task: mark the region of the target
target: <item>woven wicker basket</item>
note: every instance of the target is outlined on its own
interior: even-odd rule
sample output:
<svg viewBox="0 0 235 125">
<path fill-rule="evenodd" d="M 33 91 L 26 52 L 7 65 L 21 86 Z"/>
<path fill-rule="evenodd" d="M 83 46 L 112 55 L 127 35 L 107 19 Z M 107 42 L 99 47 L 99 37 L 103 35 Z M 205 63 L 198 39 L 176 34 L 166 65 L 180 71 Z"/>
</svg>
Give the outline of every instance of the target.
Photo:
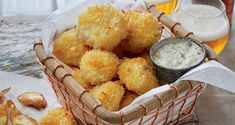
<svg viewBox="0 0 235 125">
<path fill-rule="evenodd" d="M 44 71 L 62 106 L 68 110 L 74 115 L 76 119 L 84 124 L 103 124 L 107 125 L 114 124 L 147 124 L 145 125 L 154 124 L 177 124 L 181 120 L 191 115 L 194 111 L 196 101 L 201 92 L 205 86 L 205 84 L 200 82 L 192 81 L 181 81 L 180 83 L 172 84 L 170 89 L 167 91 L 154 96 L 156 98 L 144 102 L 135 109 L 124 112 L 119 111 L 117 112 L 110 112 L 105 109 L 99 102 L 75 81 L 64 65 L 51 56 L 46 55 L 43 45 L 40 40 L 35 43 L 34 48 L 40 64 L 44 67 Z M 192 32 L 186 31 L 180 24 L 175 22 L 160 12 L 155 9 L 155 6 L 150 6 L 149 12 L 153 14 L 158 20 L 161 23 L 167 28 L 171 30 L 171 33 L 177 36 L 183 36 L 195 38 Z M 201 43 L 204 45 L 207 52 L 207 58 L 217 60 L 217 56 L 209 46 L 204 43 Z"/>
</svg>

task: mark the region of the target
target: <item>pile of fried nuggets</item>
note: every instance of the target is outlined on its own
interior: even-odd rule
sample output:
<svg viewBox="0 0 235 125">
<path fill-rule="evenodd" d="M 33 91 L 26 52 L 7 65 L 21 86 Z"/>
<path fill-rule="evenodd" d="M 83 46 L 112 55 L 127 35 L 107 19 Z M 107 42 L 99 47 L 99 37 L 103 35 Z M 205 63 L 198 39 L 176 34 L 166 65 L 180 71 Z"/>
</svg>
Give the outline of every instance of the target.
<svg viewBox="0 0 235 125">
<path fill-rule="evenodd" d="M 153 65 L 148 55 L 148 51 L 154 43 L 158 41 L 161 33 L 161 29 L 156 19 L 149 13 L 145 12 L 129 11 L 125 12 L 107 4 L 91 7 L 84 11 L 78 18 L 78 26 L 62 33 L 57 36 L 54 42 L 53 54 L 61 61 L 74 69 L 73 74 L 74 78 L 78 81 L 79 84 L 89 91 L 92 95 L 96 97 L 107 110 L 112 111 L 117 111 L 131 103 L 138 96 L 158 86 L 158 82 Z"/>
</svg>

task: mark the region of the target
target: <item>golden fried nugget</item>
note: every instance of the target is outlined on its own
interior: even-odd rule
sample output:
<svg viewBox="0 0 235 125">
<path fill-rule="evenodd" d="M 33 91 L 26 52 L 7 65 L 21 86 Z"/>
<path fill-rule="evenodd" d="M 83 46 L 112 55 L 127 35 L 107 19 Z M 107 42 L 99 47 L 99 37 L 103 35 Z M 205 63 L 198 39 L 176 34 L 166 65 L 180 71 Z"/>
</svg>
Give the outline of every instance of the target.
<svg viewBox="0 0 235 125">
<path fill-rule="evenodd" d="M 121 63 L 118 68 L 118 72 L 117 72 L 121 81 L 124 83 L 127 89 L 136 93 L 139 95 L 140 95 L 150 90 L 151 89 L 157 87 L 158 85 L 159 87 L 157 78 L 155 75 L 153 69 L 148 63 L 146 60 L 140 57 L 136 57 L 138 58 L 127 59 L 129 58 L 124 59 Z"/>
<path fill-rule="evenodd" d="M 86 53 L 84 52 L 88 51 L 89 47 L 85 45 L 82 41 L 78 39 L 77 32 L 78 31 L 74 28 L 70 30 L 64 32 L 60 35 L 58 37 L 55 41 L 54 43 L 53 54 L 61 61 L 66 64 L 70 65 L 79 66 L 79 64 L 81 57 Z"/>
<path fill-rule="evenodd" d="M 45 113 L 45 115 L 41 117 L 40 121 L 40 125 L 75 125 L 76 123 L 76 122 L 74 118 L 71 113 L 62 108 L 56 108 L 56 109 L 48 111 L 46 115 Z"/>
<path fill-rule="evenodd" d="M 6 93 L 8 93 L 9 92 L 11 88 L 7 88 L 1 91 L 0 92 L 0 104 L 3 104 L 4 100 L 5 97 L 4 97 Z"/>
<path fill-rule="evenodd" d="M 38 125 L 37 121 L 29 116 L 21 113 L 15 106 L 13 102 L 10 100 L 8 100 L 6 104 L 6 106 L 8 109 L 9 114 L 10 118 L 8 118 L 8 122 L 9 122 L 13 125 Z"/>
<path fill-rule="evenodd" d="M 86 41 L 86 45 L 87 44 L 95 49 L 110 50 L 111 50 L 120 43 L 122 39 L 126 38 L 127 34 L 128 34 L 127 29 L 127 20 L 126 20 L 124 15 L 120 9 L 115 8 L 108 4 L 104 5 L 96 6 L 89 8 L 78 17 L 78 28 L 79 36 L 82 40 Z"/>
<path fill-rule="evenodd" d="M 145 59 L 153 68 L 156 68 L 150 57 L 149 53 L 145 52 L 141 54 L 140 57 Z"/>
<path fill-rule="evenodd" d="M 0 104 L 0 125 L 7 125 L 8 115 L 8 110 L 6 106 L 2 104 Z"/>
<path fill-rule="evenodd" d="M 153 61 L 152 63 L 150 56 L 149 57 L 149 53 L 145 52 L 143 53 L 141 53 L 140 57 L 145 59 L 150 65 L 153 65 Z"/>
<path fill-rule="evenodd" d="M 91 95 L 92 95 L 97 98 L 104 107 L 105 108 L 110 111 L 117 111 L 119 107 L 120 103 L 125 91 L 122 85 L 119 84 L 119 81 L 114 82 L 110 81 L 104 83 L 100 85 L 99 85 L 94 88 L 90 90 Z"/>
<path fill-rule="evenodd" d="M 21 113 L 21 112 L 17 110 L 19 109 L 16 109 L 15 105 L 11 110 L 11 116 L 10 114 L 11 118 L 12 125 L 38 125 L 37 121 L 29 116 Z"/>
<path fill-rule="evenodd" d="M 129 11 L 125 13 L 126 17 L 128 20 L 128 31 L 129 33 L 127 37 L 121 44 L 123 49 L 128 52 L 135 53 L 139 53 L 146 49 L 150 48 L 158 39 L 160 36 L 161 30 L 159 25 L 157 21 L 152 14 L 144 12 Z"/>
<path fill-rule="evenodd" d="M 138 95 L 132 92 L 129 92 L 127 91 L 124 96 L 121 102 L 119 110 L 120 109 L 121 109 L 127 106 L 133 102 L 136 97 L 137 99 Z"/>
<path fill-rule="evenodd" d="M 27 92 L 25 93 L 24 93 L 18 96 L 17 98 L 20 103 L 26 106 L 32 107 L 38 110 L 40 110 L 46 108 L 47 104 L 47 103 L 44 97 L 41 93 L 35 92 Z"/>
<path fill-rule="evenodd" d="M 92 50 L 87 52 L 86 52 L 82 58 L 81 57 L 80 65 L 80 69 L 82 76 L 84 80 L 85 81 L 92 84 L 93 85 L 101 84 L 101 83 L 112 80 L 115 76 L 117 71 L 117 66 L 119 65 L 119 61 L 118 57 L 114 54 L 110 52 L 98 50 Z"/>
<path fill-rule="evenodd" d="M 80 69 L 77 68 L 73 70 L 72 74 L 75 80 L 85 89 L 89 90 L 92 86 L 89 82 L 85 82 L 83 78 L 82 77 L 80 70 Z"/>
<path fill-rule="evenodd" d="M 6 105 L 9 111 L 10 115 L 10 118 L 12 122 L 12 119 L 16 118 L 18 116 L 23 114 L 16 108 L 16 107 L 12 100 L 7 100 L 7 101 Z"/>
<path fill-rule="evenodd" d="M 8 110 L 15 106 L 12 100 L 7 100 L 6 104 L 4 105 L 6 106 Z"/>
</svg>

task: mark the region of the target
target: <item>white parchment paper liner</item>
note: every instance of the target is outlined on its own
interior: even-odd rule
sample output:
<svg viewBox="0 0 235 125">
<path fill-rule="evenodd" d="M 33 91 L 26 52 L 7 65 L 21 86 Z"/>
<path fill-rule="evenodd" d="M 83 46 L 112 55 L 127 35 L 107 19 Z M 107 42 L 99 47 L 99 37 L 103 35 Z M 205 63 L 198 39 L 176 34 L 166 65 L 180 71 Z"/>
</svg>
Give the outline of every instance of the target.
<svg viewBox="0 0 235 125">
<path fill-rule="evenodd" d="M 21 112 L 30 116 L 37 120 L 38 120 L 42 117 L 41 116 L 47 113 L 47 111 L 54 109 L 61 106 L 57 100 L 57 99 L 50 85 L 49 85 L 47 80 L 43 79 L 31 78 L 33 77 L 19 75 L 12 73 L 4 72 L 0 71 L 0 91 L 6 88 L 11 87 L 11 91 L 10 92 L 6 94 L 6 100 L 9 99 L 10 99 L 14 102 L 16 106 Z M 40 111 L 30 107 L 26 107 L 21 104 L 17 101 L 17 97 L 21 94 L 26 92 L 38 92 L 42 94 L 45 98 L 48 104 L 46 108 Z"/>
</svg>

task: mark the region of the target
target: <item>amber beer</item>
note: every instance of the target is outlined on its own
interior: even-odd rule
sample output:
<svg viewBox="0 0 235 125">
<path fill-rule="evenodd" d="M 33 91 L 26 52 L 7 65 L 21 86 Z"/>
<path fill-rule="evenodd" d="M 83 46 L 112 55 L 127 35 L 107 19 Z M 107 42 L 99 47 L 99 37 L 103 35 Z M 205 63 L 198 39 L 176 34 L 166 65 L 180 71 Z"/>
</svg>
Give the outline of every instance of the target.
<svg viewBox="0 0 235 125">
<path fill-rule="evenodd" d="M 170 15 L 174 10 L 177 4 L 178 0 L 161 0 L 163 1 L 156 4 L 156 8 L 162 12 L 163 12 L 168 15 Z"/>
<path fill-rule="evenodd" d="M 213 49 L 214 47 L 214 49 L 217 54 L 221 52 L 223 50 L 229 39 L 230 34 L 230 30 L 229 33 L 222 38 L 214 41 L 211 41 L 207 42 L 209 46 L 210 45 Z M 234 4 L 234 0 L 222 0 L 224 3 L 226 7 L 226 14 L 231 28 L 232 22 L 233 12 Z"/>
<path fill-rule="evenodd" d="M 222 5 L 219 7 L 213 6 L 212 5 L 202 4 L 188 4 L 185 6 L 180 5 L 180 8 L 178 12 L 173 14 L 173 19 L 176 21 L 181 22 L 182 25 L 188 30 L 194 32 L 194 35 L 198 38 L 210 45 L 217 54 L 221 53 L 228 41 L 230 28 L 228 19 L 226 15 L 225 10 L 225 6 L 223 4 L 220 0 L 217 0 L 218 1 L 217 5 L 219 3 Z M 181 2 L 187 1 L 192 1 L 192 3 L 196 3 L 194 2 L 198 0 L 181 0 Z M 215 2 L 216 0 L 206 0 L 207 1 Z M 223 7 L 224 7 L 224 8 L 220 8 Z"/>
<path fill-rule="evenodd" d="M 207 41 L 207 44 L 213 48 L 213 50 L 217 53 L 215 54 L 220 54 L 222 52 L 226 45 L 229 39 L 230 33 L 228 32 L 225 36 L 217 40 L 209 41 Z"/>
<path fill-rule="evenodd" d="M 152 5 L 156 5 L 156 8 L 162 12 L 163 12 L 168 15 L 170 15 L 174 10 L 177 4 L 178 0 L 145 0 L 145 1 L 148 5 L 148 6 Z"/>
</svg>

